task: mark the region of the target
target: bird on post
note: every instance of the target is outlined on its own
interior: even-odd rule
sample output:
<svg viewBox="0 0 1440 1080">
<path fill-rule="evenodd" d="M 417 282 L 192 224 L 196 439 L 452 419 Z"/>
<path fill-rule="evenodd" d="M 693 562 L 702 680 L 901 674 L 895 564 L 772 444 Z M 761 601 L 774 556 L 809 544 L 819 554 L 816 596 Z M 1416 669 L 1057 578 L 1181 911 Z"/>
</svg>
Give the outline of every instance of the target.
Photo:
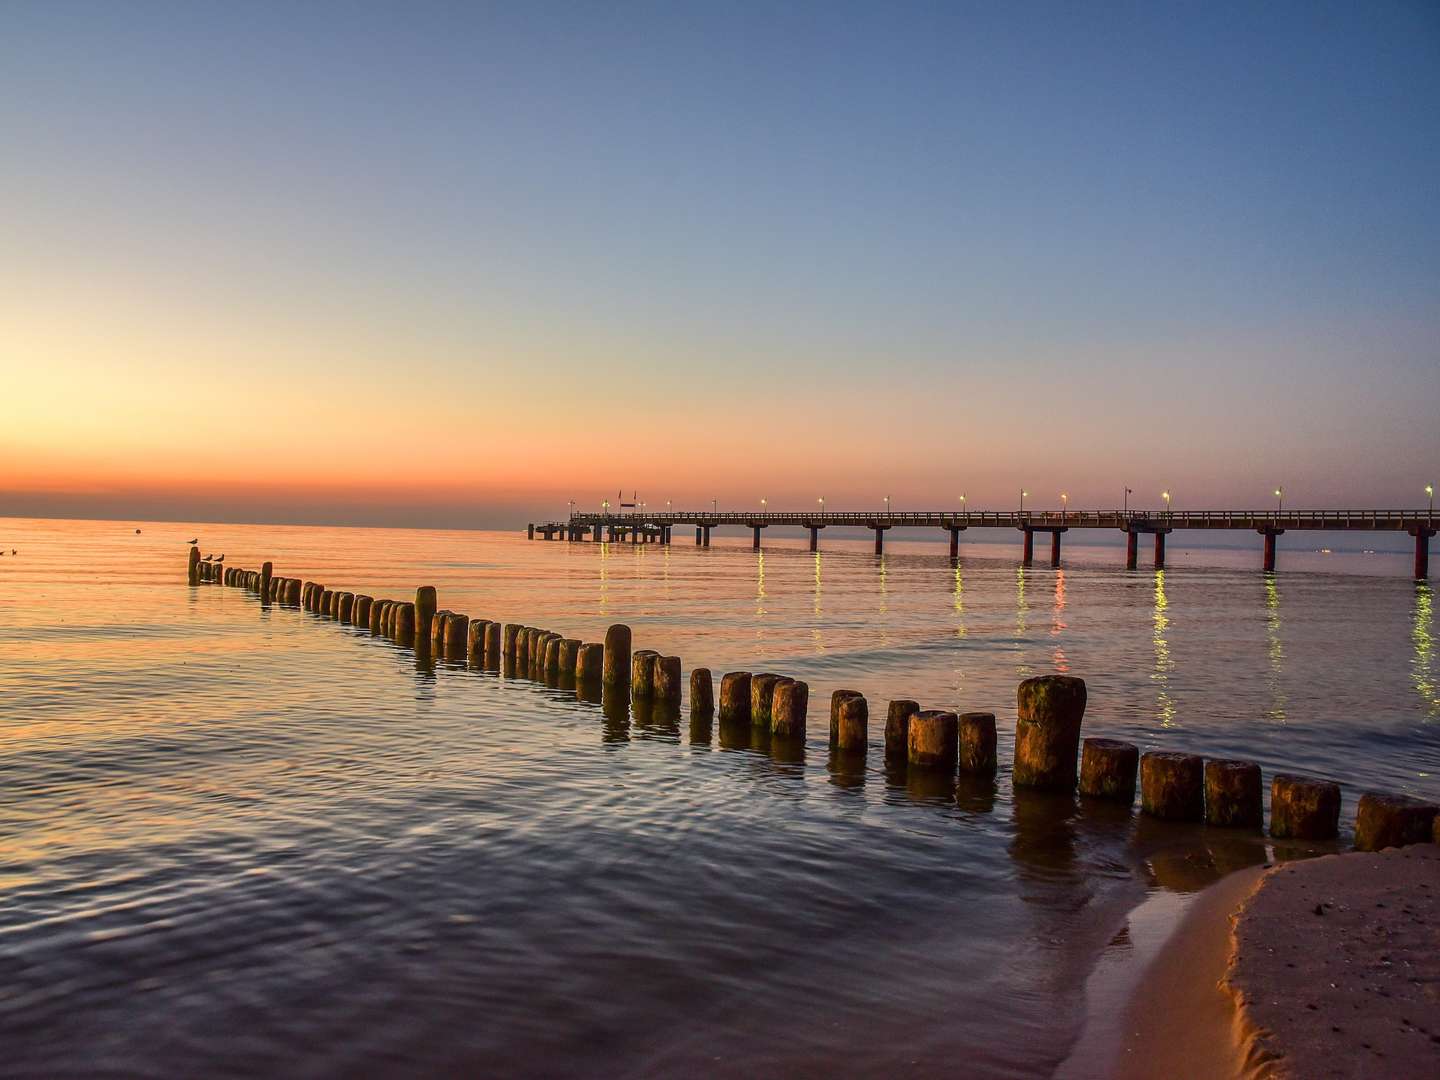
<svg viewBox="0 0 1440 1080">
<path fill-rule="evenodd" d="M 198 544 L 198 538 L 187 541 L 188 544 L 193 545 Z"/>
</svg>

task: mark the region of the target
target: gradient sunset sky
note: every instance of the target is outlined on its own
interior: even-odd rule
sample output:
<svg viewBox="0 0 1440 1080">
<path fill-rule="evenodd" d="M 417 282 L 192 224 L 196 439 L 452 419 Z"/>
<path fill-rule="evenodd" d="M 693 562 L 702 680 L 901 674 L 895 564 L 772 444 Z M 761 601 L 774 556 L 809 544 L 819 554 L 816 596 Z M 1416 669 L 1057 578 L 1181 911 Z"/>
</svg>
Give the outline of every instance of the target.
<svg viewBox="0 0 1440 1080">
<path fill-rule="evenodd" d="M 1172 488 L 1176 507 L 1267 506 L 1278 483 L 1292 506 L 1417 506 L 1440 475 L 1440 7 L 1431 2 L 1204 4 L 397 4 L 9 3 L 0 12 L 0 514 L 508 527 L 636 489 L 652 503 L 794 506 L 936 508 L 1012 509 L 1023 485 L 1032 505 L 1117 506 L 1127 484 L 1142 507 Z"/>
</svg>

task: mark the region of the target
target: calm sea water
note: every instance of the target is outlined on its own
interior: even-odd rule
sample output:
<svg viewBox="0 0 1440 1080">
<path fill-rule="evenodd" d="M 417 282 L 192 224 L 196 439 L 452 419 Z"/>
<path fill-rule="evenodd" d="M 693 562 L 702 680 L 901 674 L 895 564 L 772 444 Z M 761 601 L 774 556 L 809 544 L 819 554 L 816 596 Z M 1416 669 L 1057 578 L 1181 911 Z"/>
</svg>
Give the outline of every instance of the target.
<svg viewBox="0 0 1440 1080">
<path fill-rule="evenodd" d="M 1407 580 L 1408 556 L 1283 553 L 1280 576 L 1256 573 L 1254 552 L 1189 551 L 1172 537 L 1170 571 L 1123 571 L 1118 550 L 1069 544 L 1063 570 L 1017 568 L 1018 544 L 967 546 L 957 567 L 939 545 L 890 541 L 884 558 L 828 535 L 820 556 L 781 541 L 757 555 L 741 540 L 711 548 L 541 543 L 504 534 L 0 520 L 0 1074 L 419 1074 L 1038 1075 L 1062 1063 L 1086 1022 L 1085 980 L 1100 959 L 1128 949 L 1126 914 L 1155 890 L 1192 891 L 1231 867 L 1307 853 L 1064 798 L 1014 795 L 1007 779 L 949 787 L 886 773 L 875 745 L 863 770 L 827 756 L 828 692 L 843 685 L 865 691 L 875 714 L 889 697 L 998 713 L 1007 763 L 1017 681 L 1038 672 L 1078 673 L 1091 687 L 1086 732 L 1333 776 L 1347 785 L 1347 811 L 1365 786 L 1440 797 L 1440 670 L 1430 586 Z M 609 622 L 631 623 L 638 645 L 680 655 L 689 666 L 779 671 L 811 682 L 810 738 L 803 754 L 780 754 L 742 737 L 611 718 L 563 691 L 431 664 L 366 633 L 219 586 L 184 584 L 185 540 L 199 531 L 204 551 L 375 596 L 409 597 L 418 583 L 436 584 L 442 607 L 599 640 Z"/>
</svg>

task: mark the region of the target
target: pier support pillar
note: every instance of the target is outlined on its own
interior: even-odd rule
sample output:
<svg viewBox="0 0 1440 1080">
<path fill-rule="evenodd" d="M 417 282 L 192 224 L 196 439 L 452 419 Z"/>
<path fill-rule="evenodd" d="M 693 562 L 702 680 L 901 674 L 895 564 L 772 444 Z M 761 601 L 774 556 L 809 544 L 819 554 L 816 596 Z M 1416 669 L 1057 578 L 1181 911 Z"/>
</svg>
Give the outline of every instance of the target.
<svg viewBox="0 0 1440 1080">
<path fill-rule="evenodd" d="M 948 529 L 949 535 L 949 558 L 953 560 L 958 558 L 959 536 L 962 528 L 953 526 Z"/>
<path fill-rule="evenodd" d="M 761 547 L 761 530 L 763 526 L 757 525 L 752 526 L 753 537 L 752 550 L 759 551 Z"/>
<path fill-rule="evenodd" d="M 702 527 L 697 526 L 695 532 L 695 542 L 696 546 L 701 546 L 702 542 L 702 535 L 704 531 Z"/>
<path fill-rule="evenodd" d="M 535 531 L 535 527 L 533 523 L 529 523 L 527 527 L 527 539 L 534 540 Z"/>
<path fill-rule="evenodd" d="M 1165 532 L 1156 532 L 1154 535 L 1155 540 L 1154 551 L 1154 568 L 1158 570 L 1163 570 L 1165 563 Z"/>
<path fill-rule="evenodd" d="M 1265 573 L 1273 573 L 1276 565 L 1276 537 L 1284 533 L 1283 529 L 1266 528 L 1258 530 L 1264 538 L 1264 547 L 1263 568 Z"/>
<path fill-rule="evenodd" d="M 1127 530 L 1126 537 L 1126 569 L 1133 570 L 1137 569 L 1138 557 L 1138 533 L 1132 530 Z"/>
<path fill-rule="evenodd" d="M 1061 548 L 1061 530 L 1058 529 L 1051 532 L 1051 549 L 1050 564 L 1052 568 L 1058 568 L 1060 564 Z"/>
<path fill-rule="evenodd" d="M 874 552 L 877 556 L 883 554 L 883 543 L 884 531 L 891 526 L 870 526 L 874 532 Z"/>
<path fill-rule="evenodd" d="M 703 529 L 703 546 L 707 548 L 710 546 L 711 532 L 711 527 L 706 525 Z"/>
<path fill-rule="evenodd" d="M 1436 529 L 1421 526 L 1410 531 L 1415 540 L 1414 567 L 1414 575 L 1417 580 L 1423 580 L 1428 578 L 1429 572 L 1428 566 L 1430 538 L 1436 535 Z"/>
<path fill-rule="evenodd" d="M 810 526 L 809 531 L 809 552 L 818 552 L 818 527 L 814 526 Z"/>
<path fill-rule="evenodd" d="M 1030 566 L 1033 560 L 1033 531 L 1029 529 L 1023 529 L 1023 542 L 1022 565 L 1027 567 Z"/>
</svg>

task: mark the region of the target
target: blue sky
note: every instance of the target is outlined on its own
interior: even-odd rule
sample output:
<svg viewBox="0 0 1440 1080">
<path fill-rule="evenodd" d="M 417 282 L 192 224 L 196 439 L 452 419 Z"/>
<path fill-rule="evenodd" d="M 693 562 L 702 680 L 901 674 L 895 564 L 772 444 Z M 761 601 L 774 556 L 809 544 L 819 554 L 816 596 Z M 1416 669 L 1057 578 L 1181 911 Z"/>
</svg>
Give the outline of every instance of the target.
<svg viewBox="0 0 1440 1080">
<path fill-rule="evenodd" d="M 480 497 L 494 521 L 624 484 L 696 501 L 711 490 L 739 500 L 762 483 L 779 499 L 824 488 L 859 505 L 886 484 L 919 501 L 960 484 L 998 500 L 1018 483 L 1092 502 L 1121 484 L 1177 487 L 1209 505 L 1253 503 L 1278 481 L 1312 504 L 1409 502 L 1440 464 L 1440 8 L 1433 4 L 793 5 L 215 5 L 10 3 L 0 16 L 0 281 L 14 364 L 30 373 L 4 411 L 0 449 L 23 466 L 11 500 L 30 511 L 83 504 L 69 477 L 107 475 L 110 496 L 180 491 L 175 446 L 197 433 L 166 398 L 185 363 L 296 388 L 262 440 L 247 402 L 211 401 L 205 428 L 227 436 L 211 474 L 245 499 L 395 503 L 419 497 L 381 453 L 333 452 L 337 421 L 301 422 L 316 394 L 363 411 L 406 397 L 439 402 L 437 420 L 463 429 L 470 474 L 420 494 L 442 524 Z M 559 433 L 542 455 L 507 459 L 505 448 L 545 424 Z M 606 446 L 584 436 L 594 416 L 616 418 L 639 436 Z M 272 491 L 241 483 L 255 458 L 276 461 Z M 862 452 L 847 431 L 890 432 Z M 157 388 L 149 397 L 116 388 L 120 380 Z M 704 453 L 683 435 L 706 431 Z"/>
</svg>

